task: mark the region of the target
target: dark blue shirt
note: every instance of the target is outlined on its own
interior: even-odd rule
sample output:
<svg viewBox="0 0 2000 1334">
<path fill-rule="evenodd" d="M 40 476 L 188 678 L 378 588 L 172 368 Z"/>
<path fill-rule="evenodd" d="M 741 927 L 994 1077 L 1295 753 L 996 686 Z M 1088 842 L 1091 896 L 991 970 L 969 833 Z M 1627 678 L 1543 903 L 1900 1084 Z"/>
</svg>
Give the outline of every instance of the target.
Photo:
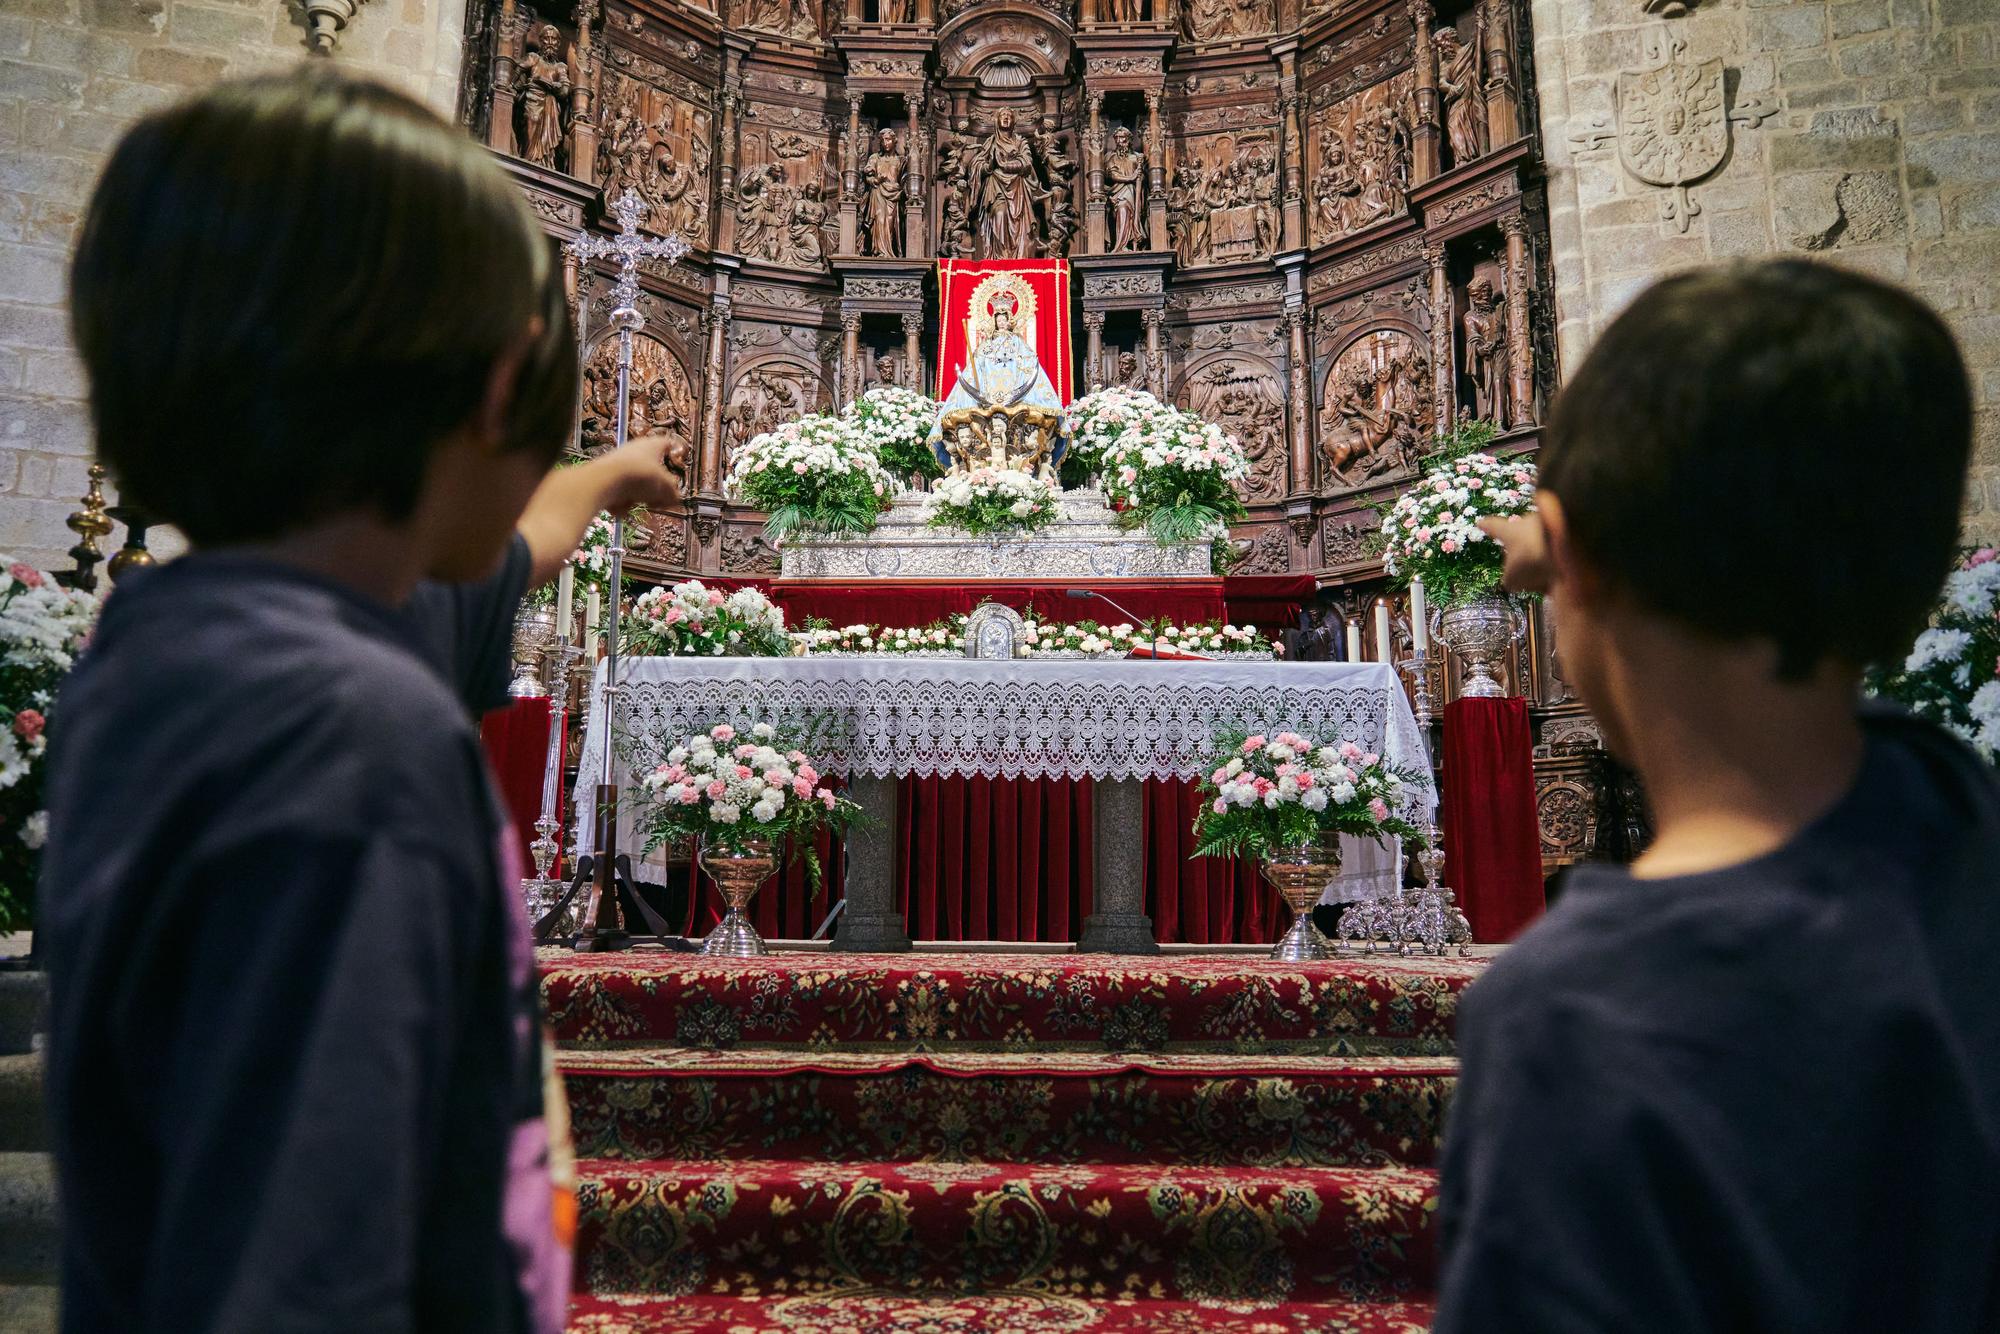
<svg viewBox="0 0 2000 1334">
<path fill-rule="evenodd" d="M 1641 881 L 1613 868 L 1581 867 L 1548 918 L 1503 954 L 1466 995 L 1458 1017 L 1463 1073 L 1450 1116 L 1441 1208 L 1447 1254 L 1436 1334 L 1552 1334 L 1737 1331 L 1765 1334 L 1970 1334 L 2000 1330 L 2000 794 L 1993 771 L 1943 732 L 1906 718 L 1869 717 L 1864 765 L 1850 794 L 1781 850 L 1731 869 Z"/>
</svg>

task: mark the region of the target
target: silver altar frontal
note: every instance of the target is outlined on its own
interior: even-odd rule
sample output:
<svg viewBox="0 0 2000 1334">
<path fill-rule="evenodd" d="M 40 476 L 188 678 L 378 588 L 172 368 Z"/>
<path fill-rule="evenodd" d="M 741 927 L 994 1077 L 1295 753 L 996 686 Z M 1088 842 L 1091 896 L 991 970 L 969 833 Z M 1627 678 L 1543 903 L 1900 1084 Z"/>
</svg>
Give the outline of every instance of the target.
<svg viewBox="0 0 2000 1334">
<path fill-rule="evenodd" d="M 680 739 L 724 721 L 736 726 L 819 720 L 822 744 L 813 758 L 823 769 L 845 775 L 866 822 L 848 838 L 847 902 L 834 948 L 861 951 L 907 950 L 911 945 L 895 902 L 896 778 L 903 775 L 1088 778 L 1094 782 L 1094 909 L 1076 946 L 1089 952 L 1148 953 L 1158 950 L 1144 906 L 1141 781 L 1204 776 L 1221 730 L 1299 731 L 1328 744 L 1350 741 L 1408 770 L 1429 771 L 1424 742 L 1394 668 L 1376 663 L 1180 662 L 810 656 L 792 659 L 667 657 L 628 659 L 620 667 L 620 733 L 611 738 L 595 691 L 581 761 L 592 766 L 613 745 L 622 776 L 650 769 Z M 1350 896 L 1390 894 L 1396 885 L 1396 849 L 1343 839 L 1349 872 L 1339 884 Z M 580 852 L 590 852 L 593 795 L 578 791 Z M 1429 792 L 1413 786 L 1405 815 L 1420 823 L 1431 813 Z"/>
<path fill-rule="evenodd" d="M 787 537 L 780 547 L 780 577 L 787 579 L 1084 579 L 1208 577 L 1212 574 L 1210 543 L 1203 541 L 1159 546 L 1143 528 L 1124 529 L 1101 493 L 1092 488 L 1060 492 L 1058 515 L 1048 529 L 1005 539 L 928 526 L 923 493 L 900 495 L 872 532 L 854 537 Z"/>
</svg>

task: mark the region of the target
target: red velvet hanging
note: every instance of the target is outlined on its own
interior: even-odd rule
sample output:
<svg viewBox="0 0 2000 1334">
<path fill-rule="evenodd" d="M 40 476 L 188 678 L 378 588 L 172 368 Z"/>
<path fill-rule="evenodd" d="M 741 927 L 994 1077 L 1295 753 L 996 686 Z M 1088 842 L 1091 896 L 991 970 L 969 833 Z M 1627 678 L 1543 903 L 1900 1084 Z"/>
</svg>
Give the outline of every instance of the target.
<svg viewBox="0 0 2000 1334">
<path fill-rule="evenodd" d="M 1532 765 L 1532 742 L 1526 700 L 1517 697 L 1501 699 L 1458 699 L 1447 706 L 1444 715 L 1442 817 L 1447 855 L 1447 877 L 1466 913 L 1478 942 L 1499 942 L 1511 939 L 1543 912 L 1544 900 Z"/>
<path fill-rule="evenodd" d="M 519 699 L 486 715 L 481 724 L 481 739 L 500 795 L 508 813 L 521 851 L 522 865 L 532 873 L 533 863 L 528 844 L 536 837 L 535 822 L 540 818 L 550 720 L 549 700 L 545 698 Z M 560 790 L 556 815 L 559 820 L 565 819 Z M 560 876 L 560 855 L 550 869 L 551 876 Z"/>
</svg>

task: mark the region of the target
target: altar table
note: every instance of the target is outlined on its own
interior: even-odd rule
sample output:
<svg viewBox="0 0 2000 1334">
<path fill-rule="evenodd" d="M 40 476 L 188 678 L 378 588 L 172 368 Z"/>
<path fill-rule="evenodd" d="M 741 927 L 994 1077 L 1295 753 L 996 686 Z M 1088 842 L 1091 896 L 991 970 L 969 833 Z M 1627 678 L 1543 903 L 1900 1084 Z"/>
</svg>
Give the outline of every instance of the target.
<svg viewBox="0 0 2000 1334">
<path fill-rule="evenodd" d="M 895 870 L 901 818 L 894 779 L 903 775 L 1093 780 L 1089 836 L 1095 900 L 1077 941 L 1080 949 L 1143 953 L 1158 948 L 1144 901 L 1145 827 L 1140 784 L 1146 780 L 1186 780 L 1204 774 L 1219 730 L 1298 731 L 1329 741 L 1349 740 L 1410 770 L 1429 769 L 1420 733 L 1392 668 L 1373 663 L 1176 662 L 818 656 L 802 658 L 640 658 L 621 663 L 617 710 L 621 776 L 649 767 L 677 740 L 715 724 L 823 718 L 822 768 L 844 775 L 867 820 L 846 848 L 847 907 L 836 937 L 836 949 L 906 949 L 910 943 Z M 584 739 L 578 801 L 581 851 L 591 850 L 593 784 L 608 738 L 597 689 Z M 1394 882 L 1394 851 L 1350 840 L 1350 864 L 1379 891 Z M 1429 793 L 1413 794 L 1412 816 L 1429 809 Z"/>
</svg>

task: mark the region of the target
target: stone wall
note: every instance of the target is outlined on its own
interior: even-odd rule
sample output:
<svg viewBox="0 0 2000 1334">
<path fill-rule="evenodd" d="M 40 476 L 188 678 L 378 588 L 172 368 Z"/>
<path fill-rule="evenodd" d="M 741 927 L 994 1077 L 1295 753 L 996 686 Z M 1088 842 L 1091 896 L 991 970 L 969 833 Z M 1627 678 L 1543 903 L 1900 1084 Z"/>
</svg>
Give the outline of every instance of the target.
<svg viewBox="0 0 2000 1334">
<path fill-rule="evenodd" d="M 1561 359 L 1573 367 L 1591 339 L 1634 293 L 1663 271 L 1716 259 L 1780 252 L 1811 253 L 1907 284 L 1947 315 L 1962 340 L 1976 380 L 1980 437 L 1967 513 L 1968 530 L 1981 539 L 2000 538 L 2000 7 L 1991 0 L 1838 0 L 1834 3 L 1707 0 L 1691 13 L 1653 18 L 1640 0 L 1533 0 L 1534 54 L 1548 167 Z M 1678 116 L 1698 127 L 1683 137 L 1697 148 L 1678 174 L 1653 157 L 1654 127 L 1678 124 Z M 1718 103 L 1712 86 L 1718 65 L 1725 85 Z M 1671 183 L 1675 174 L 1692 177 L 1683 194 Z"/>
<path fill-rule="evenodd" d="M 63 525 L 82 493 L 91 441 L 80 368 L 70 349 L 64 300 L 68 257 L 78 221 L 102 161 L 126 123 L 222 77 L 280 68 L 305 57 L 308 41 L 304 7 L 267 0 L 8 0 L 0 17 L 0 552 L 47 567 L 67 568 L 63 553 L 76 539 Z M 463 16 L 462 0 L 371 0 L 340 35 L 334 60 L 407 89 L 451 117 L 457 96 Z"/>
</svg>

